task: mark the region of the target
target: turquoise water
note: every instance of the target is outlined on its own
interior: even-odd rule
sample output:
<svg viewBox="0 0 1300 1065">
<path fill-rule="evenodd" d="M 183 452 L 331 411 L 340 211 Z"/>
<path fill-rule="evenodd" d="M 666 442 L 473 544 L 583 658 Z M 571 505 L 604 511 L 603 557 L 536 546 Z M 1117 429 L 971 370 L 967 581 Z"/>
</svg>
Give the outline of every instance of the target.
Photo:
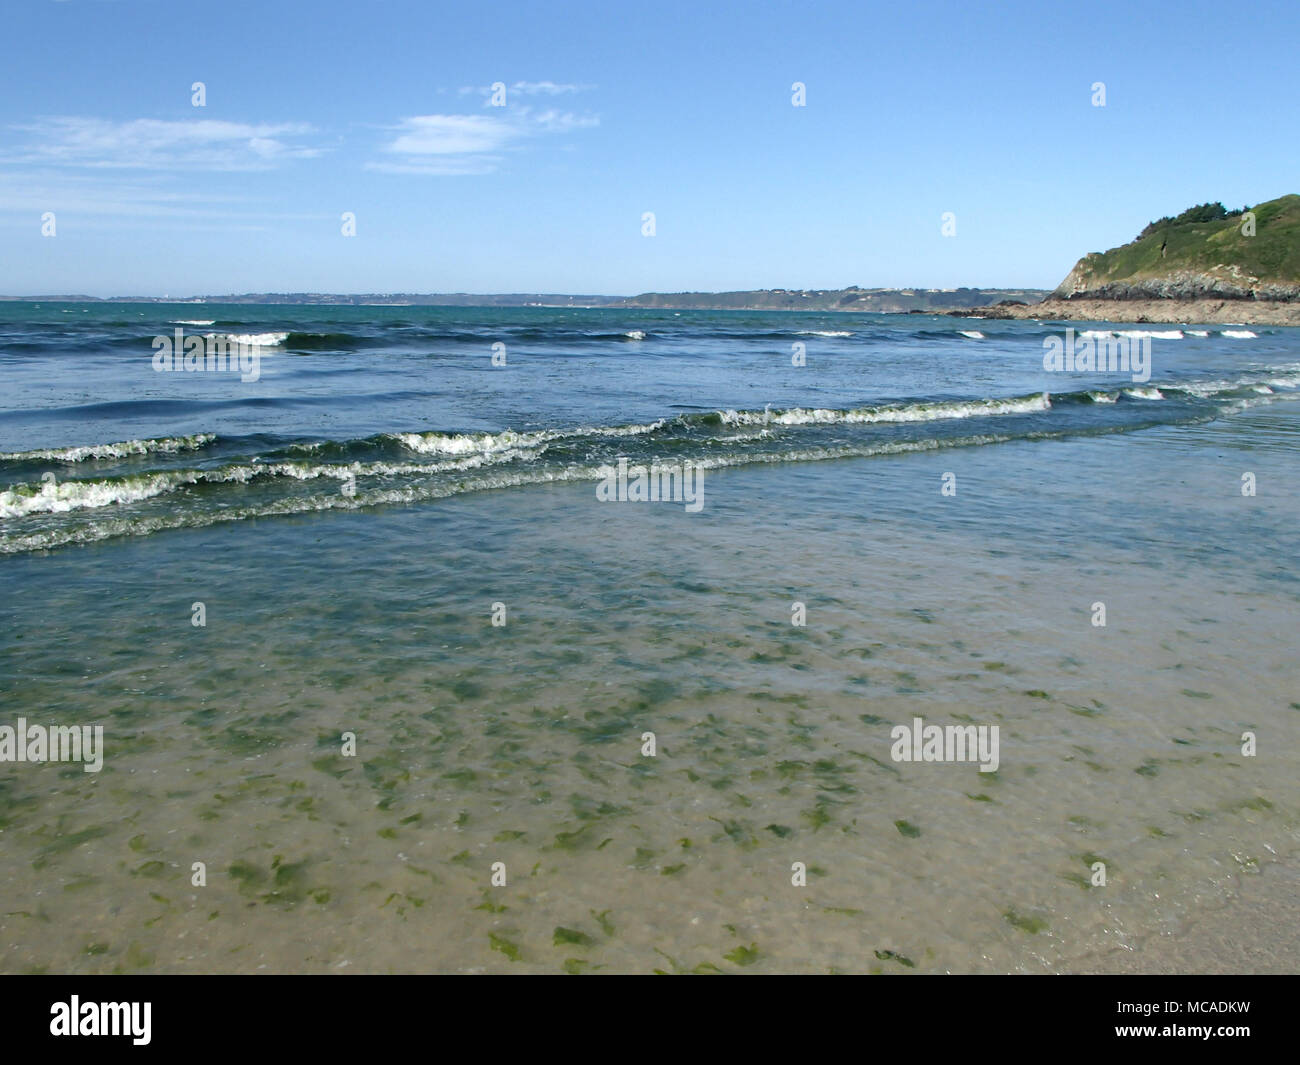
<svg viewBox="0 0 1300 1065">
<path fill-rule="evenodd" d="M 105 767 L 0 762 L 0 967 L 5 971 L 1067 971 L 1082 958 L 1133 947 L 1222 901 L 1244 875 L 1296 851 L 1295 529 L 1299 338 L 1293 330 L 1200 326 L 1152 339 L 1152 380 L 1044 373 L 1042 340 L 1064 326 L 919 317 L 168 306 L 0 306 L 0 504 L 0 720 L 104 725 Z M 183 318 L 250 335 L 280 334 L 254 383 L 211 373 L 155 373 L 149 339 Z M 893 761 L 890 730 L 915 718 L 1001 727 L 1000 767 Z M 703 465 L 704 507 L 598 502 L 596 471 L 616 459 Z M 1257 734 L 1257 754 L 1241 755 L 1242 732 Z"/>
</svg>

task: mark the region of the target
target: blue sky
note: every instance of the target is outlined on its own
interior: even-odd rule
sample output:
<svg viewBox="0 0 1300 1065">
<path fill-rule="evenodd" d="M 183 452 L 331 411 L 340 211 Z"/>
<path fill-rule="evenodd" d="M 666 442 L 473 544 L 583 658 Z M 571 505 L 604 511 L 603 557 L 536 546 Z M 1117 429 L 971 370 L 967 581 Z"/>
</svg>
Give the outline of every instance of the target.
<svg viewBox="0 0 1300 1065">
<path fill-rule="evenodd" d="M 235 0 L 9 0 L 4 15 L 8 47 L 0 84 L 0 294 L 195 295 L 250 291 L 630 293 L 767 287 L 1054 286 L 1081 254 L 1129 241 L 1148 220 L 1211 199 L 1236 207 L 1300 190 L 1300 4 L 1263 2 L 1242 9 L 1191 0 L 1083 4 L 1050 2 L 600 3 Z M 506 84 L 506 106 L 492 107 L 488 87 Z M 806 84 L 806 107 L 791 106 L 794 82 Z M 206 107 L 192 106 L 193 82 L 206 84 Z M 355 213 L 356 237 L 341 235 L 343 212 Z M 956 236 L 941 235 L 943 212 L 956 215 Z M 43 213 L 54 212 L 56 236 L 41 236 Z M 1105 82 L 1106 107 L 1092 106 L 1096 81 Z M 655 213 L 655 236 L 642 236 L 643 213 Z"/>
</svg>

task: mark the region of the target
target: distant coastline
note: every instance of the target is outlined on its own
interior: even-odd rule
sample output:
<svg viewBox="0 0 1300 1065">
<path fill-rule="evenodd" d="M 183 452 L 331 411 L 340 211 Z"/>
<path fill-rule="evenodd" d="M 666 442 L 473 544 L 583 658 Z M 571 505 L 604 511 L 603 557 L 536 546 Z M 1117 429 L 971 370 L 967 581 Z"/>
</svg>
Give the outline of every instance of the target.
<svg viewBox="0 0 1300 1065">
<path fill-rule="evenodd" d="M 1048 290 L 1019 288 L 981 288 L 931 289 L 920 288 L 870 289 L 851 287 L 843 289 L 768 289 L 721 292 L 644 293 L 634 296 L 588 295 L 544 293 L 477 294 L 467 293 L 378 293 L 356 294 L 307 293 L 251 293 L 184 297 L 132 296 L 96 297 L 83 294 L 0 296 L 0 302 L 60 302 L 265 305 L 518 307 L 695 310 L 801 311 L 874 313 L 943 312 L 954 309 L 991 306 L 1007 300 L 1036 303 L 1048 295 Z"/>
<path fill-rule="evenodd" d="M 1300 302 L 1233 298 L 1173 299 L 1062 298 L 1045 290 L 1013 289 L 966 289 L 944 290 L 887 289 L 846 290 L 759 290 L 729 293 L 647 293 L 632 297 L 550 294 L 288 294 L 266 293 L 180 298 L 145 296 L 104 298 L 80 295 L 0 296 L 0 302 L 189 305 L 446 307 L 730 311 L 779 311 L 829 313 L 929 314 L 963 318 L 1179 324 L 1207 323 L 1300 326 Z"/>
</svg>

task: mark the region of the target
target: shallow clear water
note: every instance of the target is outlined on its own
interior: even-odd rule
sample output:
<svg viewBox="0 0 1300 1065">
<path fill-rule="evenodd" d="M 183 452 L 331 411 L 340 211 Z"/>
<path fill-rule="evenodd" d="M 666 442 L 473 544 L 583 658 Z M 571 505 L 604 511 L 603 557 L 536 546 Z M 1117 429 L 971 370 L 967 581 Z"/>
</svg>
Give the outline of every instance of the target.
<svg viewBox="0 0 1300 1065">
<path fill-rule="evenodd" d="M 1294 657 L 1299 335 L 1287 329 L 1152 338 L 1151 398 L 1126 376 L 1044 373 L 1043 338 L 1064 326 L 901 316 L 175 306 L 0 305 L 0 552 L 0 720 L 105 725 L 105 767 L 0 762 L 0 967 L 6 971 L 417 970 L 1062 971 L 1113 946 L 1132 947 L 1222 900 L 1240 876 L 1296 850 L 1300 716 Z M 242 333 L 285 333 L 253 383 L 214 373 L 154 373 L 149 339 L 183 318 Z M 914 719 L 1000 726 L 1000 767 L 893 761 L 890 730 Z M 598 502 L 598 469 L 617 460 L 703 463 L 703 507 Z M 1106 887 L 1088 884 L 1095 861 L 1106 862 Z M 356 757 L 341 756 L 342 733 L 356 734 Z M 807 366 L 791 366 L 793 343 L 806 343 Z M 1241 755 L 1242 732 L 1257 734 L 1257 754 Z"/>
</svg>

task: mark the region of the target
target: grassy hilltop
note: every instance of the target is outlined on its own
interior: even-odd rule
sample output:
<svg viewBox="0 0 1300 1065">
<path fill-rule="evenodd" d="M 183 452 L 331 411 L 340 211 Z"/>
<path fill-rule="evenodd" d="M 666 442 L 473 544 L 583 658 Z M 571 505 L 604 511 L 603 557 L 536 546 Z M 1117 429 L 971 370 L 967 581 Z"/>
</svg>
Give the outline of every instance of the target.
<svg viewBox="0 0 1300 1065">
<path fill-rule="evenodd" d="M 1229 212 L 1219 203 L 1196 206 L 1177 216 L 1151 222 L 1132 242 L 1107 251 L 1083 256 L 1049 299 L 1168 299 L 1185 300 L 1206 299 L 1300 301 L 1300 195 L 1291 194 L 1252 207 Z M 1250 215 L 1254 223 L 1254 235 L 1248 235 Z"/>
</svg>

